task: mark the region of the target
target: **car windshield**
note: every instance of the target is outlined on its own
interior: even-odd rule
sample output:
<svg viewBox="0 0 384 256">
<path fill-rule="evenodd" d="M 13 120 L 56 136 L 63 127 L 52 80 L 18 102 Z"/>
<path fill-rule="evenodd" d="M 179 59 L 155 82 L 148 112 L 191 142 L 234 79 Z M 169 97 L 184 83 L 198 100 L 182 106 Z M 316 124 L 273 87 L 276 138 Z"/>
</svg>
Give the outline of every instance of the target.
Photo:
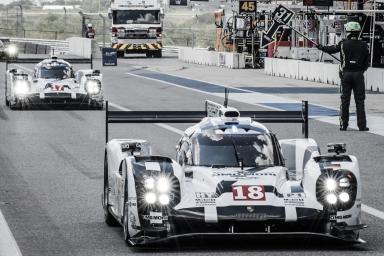
<svg viewBox="0 0 384 256">
<path fill-rule="evenodd" d="M 198 166 L 239 167 L 255 167 L 270 166 L 274 164 L 274 155 L 273 144 L 270 135 L 251 132 L 245 132 L 241 134 L 227 134 L 213 129 L 210 133 L 201 133 L 193 139 L 193 164 Z"/>
<path fill-rule="evenodd" d="M 72 76 L 72 70 L 70 67 L 66 66 L 44 66 L 40 68 L 39 71 L 38 77 L 40 78 L 47 79 L 64 79 L 71 78 Z"/>
<path fill-rule="evenodd" d="M 122 10 L 118 11 L 113 11 L 113 23 L 116 24 L 156 24 L 160 23 L 159 18 L 159 10 Z"/>
</svg>

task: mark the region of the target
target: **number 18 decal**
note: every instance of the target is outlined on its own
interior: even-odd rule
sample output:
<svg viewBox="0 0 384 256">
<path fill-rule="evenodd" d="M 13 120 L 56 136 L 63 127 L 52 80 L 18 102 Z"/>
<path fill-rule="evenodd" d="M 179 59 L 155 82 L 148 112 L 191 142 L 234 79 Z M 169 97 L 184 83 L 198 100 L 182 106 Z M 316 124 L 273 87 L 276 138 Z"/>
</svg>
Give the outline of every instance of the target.
<svg viewBox="0 0 384 256">
<path fill-rule="evenodd" d="M 233 187 L 232 185 L 233 200 L 248 200 L 261 201 L 265 201 L 265 191 L 264 186 L 252 185 L 234 185 Z"/>
</svg>

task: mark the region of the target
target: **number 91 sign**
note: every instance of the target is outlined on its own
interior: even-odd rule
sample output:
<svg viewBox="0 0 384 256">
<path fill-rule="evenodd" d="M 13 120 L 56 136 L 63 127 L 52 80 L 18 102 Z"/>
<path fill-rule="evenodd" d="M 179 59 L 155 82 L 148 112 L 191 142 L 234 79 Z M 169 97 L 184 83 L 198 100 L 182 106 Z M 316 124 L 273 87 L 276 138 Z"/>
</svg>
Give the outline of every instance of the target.
<svg viewBox="0 0 384 256">
<path fill-rule="evenodd" d="M 257 9 L 257 3 L 256 1 L 248 0 L 240 0 L 239 3 L 239 14 L 252 13 L 256 13 Z"/>
</svg>

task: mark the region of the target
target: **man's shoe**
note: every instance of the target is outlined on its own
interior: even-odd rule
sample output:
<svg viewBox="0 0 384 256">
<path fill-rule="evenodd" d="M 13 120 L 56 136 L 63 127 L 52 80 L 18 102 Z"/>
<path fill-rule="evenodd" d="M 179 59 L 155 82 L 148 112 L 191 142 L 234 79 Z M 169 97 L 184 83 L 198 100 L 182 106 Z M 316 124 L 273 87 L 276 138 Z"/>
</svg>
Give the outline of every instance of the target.
<svg viewBox="0 0 384 256">
<path fill-rule="evenodd" d="M 359 128 L 359 131 L 369 131 L 369 128 L 367 127 L 362 127 L 364 128 Z"/>
<path fill-rule="evenodd" d="M 340 131 L 346 131 L 348 126 L 349 125 L 344 125 L 340 126 Z"/>
</svg>

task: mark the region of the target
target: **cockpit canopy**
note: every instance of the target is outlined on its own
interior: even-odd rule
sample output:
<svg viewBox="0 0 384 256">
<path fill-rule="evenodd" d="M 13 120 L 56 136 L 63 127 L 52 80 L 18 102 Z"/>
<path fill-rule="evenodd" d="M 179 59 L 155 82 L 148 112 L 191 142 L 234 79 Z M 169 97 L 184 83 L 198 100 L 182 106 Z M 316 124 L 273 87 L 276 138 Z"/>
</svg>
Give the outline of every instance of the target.
<svg viewBox="0 0 384 256">
<path fill-rule="evenodd" d="M 54 61 L 50 61 L 52 62 L 47 62 L 40 65 L 35 69 L 35 73 L 34 76 L 35 78 L 48 79 L 63 79 L 74 78 L 74 72 L 71 66 L 68 64 L 64 62 Z"/>
<path fill-rule="evenodd" d="M 259 132 L 254 130 L 244 130 L 235 126 L 225 129 L 209 129 L 196 134 L 192 137 L 191 154 L 193 165 L 198 166 L 221 167 L 261 167 L 272 166 L 275 164 L 276 154 L 275 145 L 272 139 L 272 134 Z"/>
</svg>

